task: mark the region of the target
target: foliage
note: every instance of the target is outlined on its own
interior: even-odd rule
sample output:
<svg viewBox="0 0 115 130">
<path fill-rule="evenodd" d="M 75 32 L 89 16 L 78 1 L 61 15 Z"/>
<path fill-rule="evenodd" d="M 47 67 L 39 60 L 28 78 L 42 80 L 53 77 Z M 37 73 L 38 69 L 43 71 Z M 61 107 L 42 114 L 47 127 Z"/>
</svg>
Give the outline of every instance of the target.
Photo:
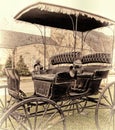
<svg viewBox="0 0 115 130">
<path fill-rule="evenodd" d="M 5 68 L 12 68 L 12 58 L 9 54 L 9 56 L 5 64 Z"/>
<path fill-rule="evenodd" d="M 22 55 L 20 55 L 19 60 L 16 65 L 16 69 L 18 70 L 20 76 L 29 76 L 30 74 L 30 72 L 26 64 L 25 63 L 23 58 Z"/>
</svg>

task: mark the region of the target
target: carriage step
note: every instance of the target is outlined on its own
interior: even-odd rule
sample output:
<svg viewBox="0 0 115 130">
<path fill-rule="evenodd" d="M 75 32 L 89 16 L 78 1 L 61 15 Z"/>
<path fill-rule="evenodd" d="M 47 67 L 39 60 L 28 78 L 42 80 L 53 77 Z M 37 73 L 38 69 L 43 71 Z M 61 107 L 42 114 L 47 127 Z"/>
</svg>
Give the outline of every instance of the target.
<svg viewBox="0 0 115 130">
<path fill-rule="evenodd" d="M 71 92 L 68 94 L 71 96 L 80 96 L 85 93 L 81 92 L 83 93 Z"/>
<path fill-rule="evenodd" d="M 91 89 L 89 87 L 86 91 L 86 89 L 78 89 L 74 91 L 72 91 L 69 93 L 71 97 L 72 96 L 81 96 L 90 94 Z"/>
</svg>

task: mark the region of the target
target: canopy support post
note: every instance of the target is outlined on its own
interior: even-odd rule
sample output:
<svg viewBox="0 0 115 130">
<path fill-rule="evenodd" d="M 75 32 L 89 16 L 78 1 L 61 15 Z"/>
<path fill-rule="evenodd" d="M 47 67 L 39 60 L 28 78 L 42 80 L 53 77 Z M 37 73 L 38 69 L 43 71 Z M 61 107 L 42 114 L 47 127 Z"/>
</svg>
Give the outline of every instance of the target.
<svg viewBox="0 0 115 130">
<path fill-rule="evenodd" d="M 34 24 L 40 32 L 42 37 L 44 48 L 44 58 L 43 56 L 44 60 L 43 58 L 44 64 L 43 62 L 44 66 L 44 69 L 46 69 L 46 27 L 44 25 L 44 35 L 41 29 L 35 24 Z"/>
<path fill-rule="evenodd" d="M 83 38 L 83 33 L 82 31 L 82 36 L 81 41 L 82 45 L 81 46 L 81 52 L 83 52 L 84 41 Z"/>
<path fill-rule="evenodd" d="M 44 36 L 43 40 L 44 48 L 44 69 L 46 69 L 46 27 L 44 25 Z"/>
<path fill-rule="evenodd" d="M 15 68 L 15 58 L 16 48 L 14 48 L 12 52 L 12 68 Z"/>
<path fill-rule="evenodd" d="M 113 38 L 112 51 L 112 57 L 111 55 L 112 59 L 111 63 L 112 69 L 115 64 L 115 59 L 112 58 L 114 58 L 115 48 L 114 50 L 115 46 L 115 26 L 114 24 L 113 31 Z"/>
<path fill-rule="evenodd" d="M 74 28 L 74 33 L 73 31 L 74 35 L 74 54 L 76 50 L 77 38 L 77 29 L 78 19 L 78 15 L 76 15 L 76 19 L 75 22 L 73 30 Z"/>
</svg>

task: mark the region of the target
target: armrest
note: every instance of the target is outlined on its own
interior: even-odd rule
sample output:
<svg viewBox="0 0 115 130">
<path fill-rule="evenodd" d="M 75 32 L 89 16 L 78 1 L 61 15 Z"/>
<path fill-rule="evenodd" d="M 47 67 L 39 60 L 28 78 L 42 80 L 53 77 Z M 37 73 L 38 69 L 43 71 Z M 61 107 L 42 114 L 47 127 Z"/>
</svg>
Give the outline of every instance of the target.
<svg viewBox="0 0 115 130">
<path fill-rule="evenodd" d="M 93 72 L 84 72 L 80 74 L 77 74 L 77 77 L 84 78 L 92 78 L 94 74 Z"/>
<path fill-rule="evenodd" d="M 54 81 L 55 77 L 55 74 L 34 74 L 32 77 L 33 80 L 37 80 L 48 81 Z"/>
</svg>

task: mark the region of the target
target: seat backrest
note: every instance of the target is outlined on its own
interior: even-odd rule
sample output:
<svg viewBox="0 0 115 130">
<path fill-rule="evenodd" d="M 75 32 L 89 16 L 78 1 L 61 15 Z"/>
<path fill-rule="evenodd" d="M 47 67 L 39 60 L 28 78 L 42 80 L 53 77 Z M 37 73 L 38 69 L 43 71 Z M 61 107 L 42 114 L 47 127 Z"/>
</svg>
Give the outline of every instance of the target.
<svg viewBox="0 0 115 130">
<path fill-rule="evenodd" d="M 101 83 L 102 79 L 107 78 L 109 71 L 108 69 L 103 69 L 99 70 L 96 70 L 94 73 L 94 75 L 92 79 L 90 79 L 87 87 L 90 88 L 90 93 L 92 94 L 96 94 L 100 91 L 99 90 Z"/>
<path fill-rule="evenodd" d="M 93 95 L 98 93 L 99 91 L 99 90 L 101 83 L 102 79 L 107 78 L 109 71 L 109 69 L 102 69 L 98 70 L 94 71 L 96 72 L 89 74 L 91 73 L 82 73 L 84 74 L 79 77 L 77 77 L 76 84 L 77 87 L 82 90 L 86 90 L 84 91 L 87 92 L 88 95 Z"/>
<path fill-rule="evenodd" d="M 94 78 L 101 78 L 102 79 L 107 78 L 109 71 L 109 69 L 99 69 L 101 70 L 96 70 L 94 76 Z"/>
<path fill-rule="evenodd" d="M 84 55 L 82 58 L 82 64 L 95 63 L 104 63 L 111 64 L 111 54 L 109 53 L 96 53 L 92 54 Z"/>
<path fill-rule="evenodd" d="M 9 95 L 14 96 L 12 97 L 18 98 L 19 94 L 20 86 L 20 77 L 17 70 L 15 69 L 10 68 L 6 68 L 5 71 L 7 78 L 8 89 Z"/>
<path fill-rule="evenodd" d="M 111 59 L 112 61 L 111 56 L 111 54 L 109 53 L 97 53 L 85 55 L 81 57 L 81 52 L 67 52 L 69 53 L 64 53 L 53 56 L 50 58 L 50 64 L 54 65 L 59 64 L 63 64 L 67 63 L 65 64 L 70 63 L 70 64 L 73 63 L 75 60 L 80 59 L 81 59 L 82 63 L 82 64 L 95 63 L 104 63 L 111 64 Z"/>
<path fill-rule="evenodd" d="M 64 53 L 57 55 L 51 57 L 50 60 L 50 64 L 54 65 L 61 64 L 71 64 L 76 60 L 81 58 L 81 53 L 79 52 L 67 52 L 69 53 Z"/>
</svg>

